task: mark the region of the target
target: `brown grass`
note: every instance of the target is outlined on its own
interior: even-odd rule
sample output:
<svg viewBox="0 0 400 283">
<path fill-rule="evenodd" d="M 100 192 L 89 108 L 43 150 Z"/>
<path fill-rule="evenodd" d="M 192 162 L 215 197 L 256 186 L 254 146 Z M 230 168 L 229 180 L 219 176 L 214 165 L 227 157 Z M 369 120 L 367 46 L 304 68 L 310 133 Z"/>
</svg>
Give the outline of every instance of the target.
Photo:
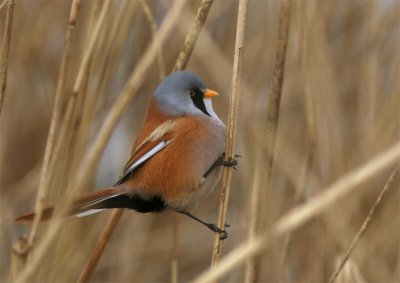
<svg viewBox="0 0 400 283">
<path fill-rule="evenodd" d="M 246 260 L 257 254 L 262 256 L 258 282 L 327 282 L 345 254 L 397 162 L 397 151 L 389 154 L 390 164 L 380 158 L 400 139 L 400 64 L 398 23 L 400 7 L 399 1 L 357 1 L 293 1 L 278 124 L 270 182 L 270 201 L 261 217 L 268 229 L 255 233 L 253 242 L 248 241 L 253 189 L 265 189 L 265 158 L 261 155 L 267 143 L 264 132 L 276 51 L 280 7 L 278 1 L 249 1 L 245 40 L 235 151 L 241 156 L 237 170 L 233 172 L 226 222 L 230 224 L 229 237 L 223 244 L 221 263 L 209 273 L 214 234 L 191 220 L 178 215 L 178 237 L 172 235 L 175 220 L 171 212 L 160 215 L 125 212 L 110 238 L 97 267 L 90 278 L 91 282 L 132 282 L 189 282 L 202 274 L 211 281 L 220 276 L 220 282 L 241 282 L 245 280 Z M 58 80 L 72 1 L 17 1 L 14 12 L 7 66 L 7 83 L 0 119 L 0 282 L 8 282 L 13 269 L 21 276 L 25 249 L 12 248 L 19 237 L 29 234 L 31 228 L 13 224 L 13 220 L 18 214 L 34 208 L 45 150 L 54 109 L 59 102 L 59 114 L 48 171 L 46 203 L 55 203 L 59 215 L 76 194 L 113 184 L 125 162 L 146 110 L 151 93 L 159 83 L 162 60 L 167 74 L 173 69 L 201 1 L 186 1 L 177 20 L 162 37 L 164 22 L 174 3 L 154 0 L 144 2 L 152 13 L 148 13 L 139 1 L 111 1 L 98 32 L 97 39 L 91 42 L 107 1 L 81 1 L 70 43 L 69 59 L 61 99 L 55 104 Z M 76 282 L 112 212 L 105 213 L 81 219 L 57 219 L 38 226 L 21 282 Z M 195 44 L 186 68 L 197 72 L 210 87 L 223 95 L 215 99 L 214 108 L 226 125 L 233 70 L 238 1 L 214 1 Z M 367 282 L 396 282 L 400 276 L 399 239 L 399 176 L 393 180 L 391 190 L 376 208 L 373 220 L 363 233 L 337 280 L 362 277 Z M 217 218 L 219 193 L 215 192 L 193 212 L 210 223 Z M 0 30 L 5 31 L 8 3 L 0 11 Z M 290 244 L 285 244 L 285 237 L 290 234 Z M 157 37 L 158 44 L 150 43 Z"/>
</svg>

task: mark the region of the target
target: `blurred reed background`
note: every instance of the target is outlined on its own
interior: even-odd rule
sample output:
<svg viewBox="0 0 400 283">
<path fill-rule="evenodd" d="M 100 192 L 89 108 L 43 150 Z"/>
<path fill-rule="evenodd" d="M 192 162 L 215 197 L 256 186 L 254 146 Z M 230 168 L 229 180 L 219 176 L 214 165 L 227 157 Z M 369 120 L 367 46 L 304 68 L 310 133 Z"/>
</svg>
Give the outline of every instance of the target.
<svg viewBox="0 0 400 283">
<path fill-rule="evenodd" d="M 269 205 L 264 209 L 266 222 L 270 223 L 298 204 L 310 199 L 341 176 L 367 161 L 400 139 L 400 1 L 292 1 L 290 29 L 279 121 L 272 174 Z M 14 217 L 34 207 L 68 25 L 71 1 L 15 1 L 6 91 L 0 118 L 0 226 L 0 282 L 9 282 L 11 248 L 17 238 L 29 233 L 29 227 L 14 224 Z M 61 93 L 59 126 L 55 135 L 55 149 L 59 145 L 57 159 L 50 162 L 50 176 L 47 202 L 59 204 L 69 193 L 67 188 L 79 175 L 79 168 L 104 123 L 108 113 L 152 39 L 151 26 L 140 1 L 112 1 L 106 13 L 80 89 L 75 95 L 73 107 L 69 108 L 75 82 L 105 1 L 81 1 L 72 35 L 65 83 Z M 194 221 L 172 213 L 157 215 L 126 211 L 115 231 L 92 277 L 93 282 L 177 282 L 188 282 L 210 266 L 214 235 Z M 275 57 L 280 1 L 249 1 L 239 111 L 236 152 L 243 156 L 234 174 L 228 211 L 229 237 L 224 243 L 223 250 L 226 255 L 248 237 L 251 192 L 264 141 L 262 130 L 267 118 L 266 113 Z M 362 189 L 332 206 L 324 213 L 291 234 L 291 240 L 280 239 L 262 258 L 259 282 L 326 282 L 363 222 L 393 168 L 362 184 Z M 113 184 L 124 164 L 143 119 L 151 94 L 160 81 L 164 64 L 166 73 L 170 73 L 201 1 L 187 1 L 177 23 L 161 48 L 162 62 L 154 60 L 129 107 L 117 124 L 94 171 L 87 176 L 90 182 L 79 190 L 89 191 Z M 347 282 L 398 282 L 400 275 L 400 202 L 399 179 L 397 175 L 387 198 L 378 207 L 373 221 L 346 264 L 347 273 L 338 279 Z M 232 73 L 238 1 L 214 1 L 187 68 L 202 76 L 209 87 L 223 94 L 213 101 L 215 110 L 226 123 Z M 63 220 L 61 229 L 49 244 L 49 250 L 31 277 L 29 282 L 72 282 L 77 280 L 111 212 L 106 212 L 86 218 Z M 209 222 L 216 222 L 219 196 L 217 190 L 194 213 Z M 158 29 L 174 1 L 146 1 Z M 245 264 L 223 276 L 222 282 L 240 282 L 244 280 Z M 35 247 L 52 223 L 39 225 L 32 253 L 36 252 Z M 0 31 L 4 31 L 7 8 L 7 4 L 0 10 Z M 173 275 L 171 263 L 176 254 L 178 273 Z M 68 111 L 73 111 L 73 120 L 66 119 Z M 176 222 L 178 226 L 178 237 L 173 235 Z"/>
</svg>

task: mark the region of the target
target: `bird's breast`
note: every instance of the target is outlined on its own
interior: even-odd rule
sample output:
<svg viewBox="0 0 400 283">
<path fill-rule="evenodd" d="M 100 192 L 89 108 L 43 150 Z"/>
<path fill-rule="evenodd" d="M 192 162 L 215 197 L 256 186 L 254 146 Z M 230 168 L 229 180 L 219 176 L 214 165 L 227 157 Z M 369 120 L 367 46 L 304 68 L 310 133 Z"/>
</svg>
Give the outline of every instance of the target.
<svg viewBox="0 0 400 283">
<path fill-rule="evenodd" d="M 220 168 L 214 170 L 204 179 L 204 175 L 225 150 L 226 129 L 223 124 L 208 117 L 183 117 L 178 119 L 175 127 L 172 132 L 172 140 L 170 144 L 150 159 L 128 180 L 126 185 L 139 190 L 144 194 L 161 196 L 170 207 L 174 209 L 188 210 L 194 206 L 214 188 L 220 177 Z"/>
</svg>

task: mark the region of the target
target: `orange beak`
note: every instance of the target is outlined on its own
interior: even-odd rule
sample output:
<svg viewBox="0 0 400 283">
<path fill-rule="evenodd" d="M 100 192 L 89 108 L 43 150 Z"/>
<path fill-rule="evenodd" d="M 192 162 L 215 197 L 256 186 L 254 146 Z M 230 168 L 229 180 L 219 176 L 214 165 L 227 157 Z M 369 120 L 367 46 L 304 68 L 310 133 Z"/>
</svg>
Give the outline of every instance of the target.
<svg viewBox="0 0 400 283">
<path fill-rule="evenodd" d="M 216 91 L 208 89 L 204 91 L 204 98 L 209 98 L 220 95 L 216 92 Z"/>
</svg>

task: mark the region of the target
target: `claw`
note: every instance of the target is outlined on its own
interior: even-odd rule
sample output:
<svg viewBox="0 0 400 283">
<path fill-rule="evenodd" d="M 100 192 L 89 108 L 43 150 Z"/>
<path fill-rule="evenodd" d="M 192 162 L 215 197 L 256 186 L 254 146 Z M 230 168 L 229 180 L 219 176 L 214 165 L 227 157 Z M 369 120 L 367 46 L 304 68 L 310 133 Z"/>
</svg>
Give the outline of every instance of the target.
<svg viewBox="0 0 400 283">
<path fill-rule="evenodd" d="M 225 230 L 224 232 L 220 233 L 220 239 L 223 240 L 227 239 L 228 238 L 228 234 Z"/>
<path fill-rule="evenodd" d="M 228 234 L 225 230 L 221 229 L 214 224 L 208 224 L 207 226 L 213 231 L 220 234 L 220 238 L 221 240 L 225 240 L 228 236 Z"/>
<path fill-rule="evenodd" d="M 238 163 L 236 159 L 231 159 L 233 160 L 221 160 L 220 164 L 224 166 L 226 166 L 233 167 L 237 165 Z"/>
<path fill-rule="evenodd" d="M 235 170 L 238 163 L 238 162 L 235 158 L 240 158 L 241 157 L 243 156 L 234 154 L 236 155 L 234 156 L 236 157 L 232 159 L 228 160 L 225 160 L 225 153 L 223 153 L 220 158 L 219 163 L 219 165 L 233 167 Z"/>
</svg>

